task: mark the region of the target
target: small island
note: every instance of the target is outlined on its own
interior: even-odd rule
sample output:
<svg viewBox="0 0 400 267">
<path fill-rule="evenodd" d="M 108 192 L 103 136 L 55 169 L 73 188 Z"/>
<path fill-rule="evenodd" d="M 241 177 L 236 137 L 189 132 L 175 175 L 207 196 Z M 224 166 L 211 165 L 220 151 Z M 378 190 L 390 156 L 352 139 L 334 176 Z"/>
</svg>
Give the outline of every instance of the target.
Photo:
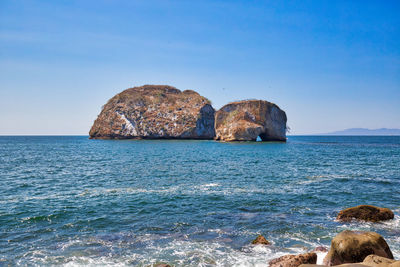
<svg viewBox="0 0 400 267">
<path fill-rule="evenodd" d="M 286 113 L 275 104 L 262 100 L 247 100 L 229 103 L 216 112 L 209 100 L 191 89 L 182 91 L 174 87 L 166 85 L 145 85 L 139 87 L 129 88 L 111 98 L 103 107 L 101 112 L 91 128 L 89 134 L 91 139 L 202 139 L 228 141 L 255 141 L 258 137 L 263 141 L 286 141 L 286 124 L 287 120 Z"/>
</svg>

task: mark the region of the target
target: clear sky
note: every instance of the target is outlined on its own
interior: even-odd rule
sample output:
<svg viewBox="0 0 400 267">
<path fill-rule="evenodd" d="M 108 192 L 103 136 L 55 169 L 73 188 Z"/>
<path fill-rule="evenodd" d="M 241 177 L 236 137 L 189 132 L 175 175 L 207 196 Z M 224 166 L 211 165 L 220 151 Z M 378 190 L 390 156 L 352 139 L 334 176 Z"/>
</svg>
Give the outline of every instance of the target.
<svg viewBox="0 0 400 267">
<path fill-rule="evenodd" d="M 182 89 L 194 89 L 211 100 L 216 109 L 231 101 L 251 98 L 264 99 L 275 103 L 285 110 L 293 134 L 321 133 L 353 127 L 378 128 L 400 128 L 400 1 L 303 1 L 176 1 L 130 0 L 122 1 L 82 0 L 34 1 L 0 0 L 0 134 L 87 134 L 102 105 L 115 94 L 129 87 L 147 84 L 167 84 Z"/>
</svg>

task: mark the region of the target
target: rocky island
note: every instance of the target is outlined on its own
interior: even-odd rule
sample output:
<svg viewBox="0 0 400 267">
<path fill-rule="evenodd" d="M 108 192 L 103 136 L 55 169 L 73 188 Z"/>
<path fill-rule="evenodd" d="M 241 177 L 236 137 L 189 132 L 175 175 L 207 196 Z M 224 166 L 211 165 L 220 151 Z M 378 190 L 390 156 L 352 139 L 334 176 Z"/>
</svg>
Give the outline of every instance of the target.
<svg viewBox="0 0 400 267">
<path fill-rule="evenodd" d="M 214 110 L 209 100 L 201 96 L 197 92 L 190 90 L 180 91 L 174 87 L 165 85 L 143 85 L 145 86 L 131 88 L 124 91 L 111 98 L 104 106 L 100 114 L 94 123 L 89 133 L 90 138 L 107 139 L 131 139 L 135 138 L 152 139 L 166 138 L 167 139 L 213 139 L 215 135 L 214 126 Z"/>
<path fill-rule="evenodd" d="M 101 112 L 95 121 L 89 133 L 91 139 L 214 139 L 222 141 L 256 141 L 258 136 L 263 141 L 286 141 L 286 114 L 276 105 L 267 101 L 259 100 L 248 100 L 230 103 L 224 106 L 216 113 L 210 101 L 193 90 L 186 90 L 182 91 L 174 87 L 166 85 L 145 85 L 140 87 L 130 88 L 112 97 L 103 107 Z"/>
<path fill-rule="evenodd" d="M 256 141 L 258 136 L 263 141 L 286 141 L 286 126 L 287 118 L 285 112 L 283 111 L 276 105 L 267 101 L 259 100 L 244 100 L 246 101 L 233 102 L 226 105 L 216 112 L 215 126 L 216 134 L 216 140 L 227 141 Z"/>
</svg>

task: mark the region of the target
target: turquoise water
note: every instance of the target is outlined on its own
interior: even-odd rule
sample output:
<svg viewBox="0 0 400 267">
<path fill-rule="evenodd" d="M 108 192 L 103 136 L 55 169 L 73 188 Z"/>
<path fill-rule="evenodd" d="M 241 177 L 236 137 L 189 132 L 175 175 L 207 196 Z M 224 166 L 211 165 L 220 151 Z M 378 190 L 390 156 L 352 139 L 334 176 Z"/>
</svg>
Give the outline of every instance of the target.
<svg viewBox="0 0 400 267">
<path fill-rule="evenodd" d="M 222 143 L 211 141 L 135 140 L 118 141 L 90 140 L 86 137 L 0 137 L 0 265 L 116 265 L 146 265 L 158 262 L 167 262 L 180 266 L 264 266 L 270 259 L 289 253 L 301 253 L 321 245 L 328 246 L 333 236 L 344 229 L 373 230 L 384 236 L 396 258 L 400 257 L 400 137 L 337 137 L 295 136 L 289 138 L 287 143 Z M 340 209 L 360 204 L 370 204 L 391 208 L 395 213 L 395 219 L 384 223 L 339 223 L 334 219 Z M 248 245 L 258 234 L 262 234 L 274 244 L 270 248 Z"/>
</svg>

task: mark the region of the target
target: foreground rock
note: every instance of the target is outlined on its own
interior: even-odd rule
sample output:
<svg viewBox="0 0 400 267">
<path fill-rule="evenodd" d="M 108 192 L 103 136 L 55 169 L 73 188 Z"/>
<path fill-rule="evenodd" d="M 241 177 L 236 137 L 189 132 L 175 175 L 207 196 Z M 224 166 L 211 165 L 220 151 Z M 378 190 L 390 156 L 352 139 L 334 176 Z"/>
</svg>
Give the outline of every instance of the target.
<svg viewBox="0 0 400 267">
<path fill-rule="evenodd" d="M 209 100 L 190 90 L 181 91 L 173 87 L 164 85 L 147 85 L 139 87 L 131 88 L 118 94 L 109 100 L 104 106 L 100 114 L 94 123 L 90 131 L 90 138 L 111 139 L 146 138 L 152 139 L 165 138 L 194 139 L 213 139 L 215 135 L 214 124 L 214 110 L 211 105 Z"/>
<path fill-rule="evenodd" d="M 277 105 L 266 101 L 258 100 L 249 100 L 247 101 L 234 102 L 226 105 L 216 112 L 215 122 L 216 140 L 227 141 L 256 141 L 257 137 L 260 137 L 262 141 L 286 141 L 286 126 L 287 118 L 285 112 L 280 109 Z"/>
<path fill-rule="evenodd" d="M 400 267 L 400 261 L 398 261 L 375 255 L 370 255 L 365 258 L 363 262 L 357 263 L 348 263 L 334 266 L 337 267 Z M 326 265 L 307 264 L 303 264 L 299 266 L 302 267 L 323 267 Z"/>
<path fill-rule="evenodd" d="M 264 236 L 260 235 L 258 235 L 256 239 L 252 241 L 252 244 L 257 245 L 257 244 L 264 245 L 269 245 L 270 243 Z"/>
<path fill-rule="evenodd" d="M 369 267 L 371 266 L 360 263 L 350 263 L 346 264 L 336 265 L 336 267 Z M 310 264 L 303 264 L 298 267 L 326 267 L 326 265 Z"/>
<path fill-rule="evenodd" d="M 375 255 L 370 255 L 366 257 L 362 263 L 373 267 L 391 267 L 400 266 L 400 261 L 397 261 L 393 259 L 390 259 L 383 257 Z"/>
<path fill-rule="evenodd" d="M 354 219 L 365 221 L 376 222 L 385 220 L 389 220 L 394 218 L 394 214 L 391 210 L 387 208 L 383 208 L 369 205 L 361 205 L 359 206 L 353 207 L 340 211 L 337 217 L 337 220 L 343 221 L 345 222 L 350 221 Z"/>
<path fill-rule="evenodd" d="M 331 246 L 329 251 L 323 261 L 324 264 L 330 266 L 334 265 L 338 265 L 346 263 L 357 263 L 361 262 L 369 255 L 373 254 L 391 259 L 393 259 L 393 256 L 388 245 L 381 235 L 377 233 L 373 232 L 356 232 L 347 230 L 340 233 L 332 239 Z"/>
<path fill-rule="evenodd" d="M 317 260 L 317 254 L 315 253 L 304 253 L 306 254 L 292 255 L 285 255 L 276 259 L 271 260 L 269 263 L 269 267 L 297 267 L 301 265 L 302 264 L 316 264 Z"/>
</svg>

